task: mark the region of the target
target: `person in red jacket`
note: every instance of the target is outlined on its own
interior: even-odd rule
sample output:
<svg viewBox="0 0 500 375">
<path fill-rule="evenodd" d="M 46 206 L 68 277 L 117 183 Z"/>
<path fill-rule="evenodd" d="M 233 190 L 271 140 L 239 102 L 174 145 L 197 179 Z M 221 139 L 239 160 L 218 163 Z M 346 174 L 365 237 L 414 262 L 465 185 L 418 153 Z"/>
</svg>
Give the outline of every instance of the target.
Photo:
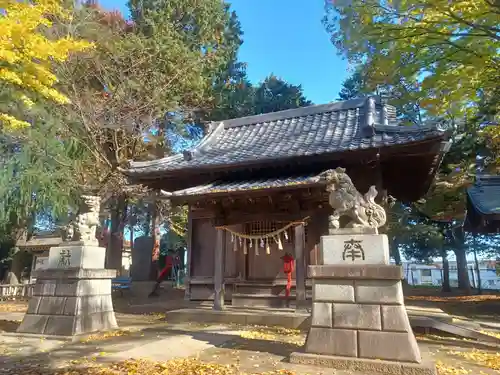
<svg viewBox="0 0 500 375">
<path fill-rule="evenodd" d="M 169 274 L 173 266 L 173 260 L 174 262 L 173 256 L 169 253 L 166 257 L 165 262 L 165 266 L 160 273 L 156 281 L 156 283 L 154 287 L 152 292 L 149 295 L 149 297 L 154 297 L 159 296 L 158 291 L 159 288 L 161 284 L 164 280 Z"/>
</svg>

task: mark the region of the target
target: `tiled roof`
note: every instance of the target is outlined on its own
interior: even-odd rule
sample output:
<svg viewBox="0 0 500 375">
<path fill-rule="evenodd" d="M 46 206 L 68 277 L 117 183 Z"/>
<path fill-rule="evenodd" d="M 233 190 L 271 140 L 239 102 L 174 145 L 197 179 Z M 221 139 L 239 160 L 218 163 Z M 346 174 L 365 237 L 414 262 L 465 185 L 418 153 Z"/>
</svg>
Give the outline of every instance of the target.
<svg viewBox="0 0 500 375">
<path fill-rule="evenodd" d="M 164 192 L 165 197 L 183 197 L 207 195 L 221 193 L 234 193 L 248 191 L 267 190 L 265 189 L 275 188 L 312 185 L 320 184 L 321 182 L 320 176 L 316 174 L 308 174 L 310 175 L 287 176 L 263 179 L 253 179 L 236 181 L 232 180 L 219 180 L 209 183 L 169 193 Z"/>
<path fill-rule="evenodd" d="M 48 235 L 34 236 L 29 240 L 21 239 L 16 242 L 16 246 L 25 249 L 48 249 L 52 247 L 60 245 L 63 241 L 60 235 L 54 234 L 52 235 Z"/>
<path fill-rule="evenodd" d="M 478 176 L 478 177 L 474 185 L 467 189 L 468 196 L 471 203 L 478 212 L 484 215 L 500 215 L 500 176 L 495 176 L 488 175 L 484 176 Z"/>
<path fill-rule="evenodd" d="M 442 135 L 435 127 L 423 127 L 397 126 L 394 107 L 384 104 L 377 96 L 347 101 L 307 107 L 225 121 L 211 125 L 207 136 L 193 149 L 180 154 L 152 161 L 130 163 L 130 168 L 125 172 L 130 175 L 140 175 L 194 168 L 201 168 L 260 162 L 300 156 L 336 153 L 351 150 L 377 148 L 420 141 Z"/>
</svg>

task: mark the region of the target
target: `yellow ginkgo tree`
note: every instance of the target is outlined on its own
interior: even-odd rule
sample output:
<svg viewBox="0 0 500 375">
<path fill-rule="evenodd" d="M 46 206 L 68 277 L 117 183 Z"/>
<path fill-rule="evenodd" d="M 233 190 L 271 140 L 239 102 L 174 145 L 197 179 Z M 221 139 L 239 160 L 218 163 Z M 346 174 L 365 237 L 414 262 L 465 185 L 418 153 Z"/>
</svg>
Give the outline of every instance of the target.
<svg viewBox="0 0 500 375">
<path fill-rule="evenodd" d="M 54 19 L 71 20 L 71 12 L 65 9 L 61 1 L 55 0 L 39 0 L 32 2 L 25 0 L 0 0 L 0 91 L 2 95 L 3 106 L 0 112 L 0 125 L 4 132 L 29 126 L 28 122 L 19 117 L 19 111 L 8 111 L 12 109 L 21 107 L 27 109 L 32 106 L 37 97 L 42 97 L 60 104 L 68 103 L 68 98 L 57 90 L 54 86 L 57 82 L 57 78 L 53 72 L 53 64 L 64 61 L 69 57 L 70 53 L 81 51 L 92 46 L 89 42 L 82 40 L 76 40 L 69 35 L 53 39 L 50 35 L 50 29 Z"/>
<path fill-rule="evenodd" d="M 493 0 L 327 0 L 325 24 L 338 51 L 354 63 L 361 63 L 370 70 L 368 77 L 371 85 L 390 84 L 395 80 L 402 78 L 416 86 L 409 93 L 420 95 L 418 101 L 426 113 L 437 116 L 480 122 L 484 125 L 498 122 L 500 111 L 500 92 L 498 84 L 500 80 L 500 1 Z M 498 140 L 500 136 L 500 126 L 492 126 L 491 137 Z"/>
</svg>

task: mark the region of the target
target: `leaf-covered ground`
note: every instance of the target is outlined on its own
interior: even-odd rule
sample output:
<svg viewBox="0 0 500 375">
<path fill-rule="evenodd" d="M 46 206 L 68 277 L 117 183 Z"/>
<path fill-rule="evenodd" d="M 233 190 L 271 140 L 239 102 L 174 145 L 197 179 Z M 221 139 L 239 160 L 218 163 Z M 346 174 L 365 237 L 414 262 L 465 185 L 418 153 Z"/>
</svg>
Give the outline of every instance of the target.
<svg viewBox="0 0 500 375">
<path fill-rule="evenodd" d="M 0 301 L 0 312 L 25 312 L 27 309 L 28 304 L 27 301 Z"/>
<path fill-rule="evenodd" d="M 288 356 L 302 347 L 305 341 L 305 335 L 302 331 L 272 327 L 246 326 L 219 326 L 196 324 L 171 325 L 165 322 L 165 315 L 161 313 L 143 314 L 117 314 L 121 330 L 87 337 L 74 346 L 63 344 L 56 348 L 46 346 L 42 340 L 36 345 L 21 341 L 14 344 L 0 343 L 0 361 L 7 360 L 9 364 L 0 367 L 0 374 L 35 375 L 200 375 L 206 374 L 229 375 L 243 374 L 296 375 L 348 375 L 344 372 L 307 366 L 295 366 L 287 363 Z M 487 375 L 500 374 L 500 349 L 481 348 L 472 340 L 434 335 L 417 335 L 423 356 L 436 362 L 439 375 Z M 168 354 L 177 346 L 186 345 L 182 338 L 176 345 L 176 337 L 189 335 L 212 345 L 196 354 L 179 359 L 154 359 L 133 355 L 133 348 L 150 345 L 156 346 Z M 470 304 L 498 302 L 497 296 L 454 296 L 446 299 L 444 303 Z M 4 303 L 0 304 L 0 312 L 23 312 L 23 304 L 16 302 Z M 14 332 L 19 321 L 3 320 L 0 313 L 0 331 Z M 430 295 L 415 299 L 420 300 L 426 298 L 430 304 L 443 303 L 440 296 Z M 482 332 L 500 338 L 500 332 L 486 330 Z M 128 357 L 119 356 L 122 351 L 132 354 Z M 227 335 L 227 339 L 219 340 L 222 335 Z M 166 345 L 166 336 L 171 338 Z M 30 345 L 35 347 L 27 349 Z"/>
<path fill-rule="evenodd" d="M 286 362 L 287 355 L 303 346 L 305 334 L 297 330 L 270 327 L 248 326 L 216 326 L 188 324 L 157 328 L 160 334 L 152 336 L 150 332 L 138 329 L 124 329 L 106 334 L 94 335 L 82 340 L 72 349 L 64 344 L 54 349 L 42 349 L 44 342 L 40 339 L 38 354 L 43 353 L 48 356 L 36 359 L 36 354 L 19 356 L 19 352 L 29 345 L 28 341 L 20 342 L 15 346 L 4 345 L 0 352 L 0 357 L 13 359 L 11 363 L 0 368 L 0 374 L 23 375 L 202 375 L 250 375 L 280 375 L 347 375 L 348 373 L 331 369 L 299 366 L 294 366 Z M 468 340 L 456 340 L 455 345 L 442 345 L 440 339 L 450 339 L 434 335 L 418 336 L 423 355 L 436 361 L 439 375 L 491 375 L 500 373 L 500 354 L 495 350 L 473 349 L 476 344 Z M 115 361 L 112 356 L 115 349 L 120 350 L 121 343 L 130 341 L 131 346 L 142 346 L 142 337 L 150 343 L 152 337 L 159 340 L 170 331 L 194 334 L 212 329 L 211 333 L 224 328 L 230 332 L 231 338 L 222 345 L 216 345 L 193 356 L 165 361 L 147 360 L 143 358 Z M 51 370 L 47 365 L 50 358 L 65 357 L 64 361 L 58 361 Z M 485 331 L 485 333 L 497 336 L 497 332 Z M 71 356 L 63 354 L 72 350 Z M 173 348 L 165 347 L 165 353 Z"/>
<path fill-rule="evenodd" d="M 287 370 L 281 370 L 261 372 L 244 372 L 236 365 L 223 365 L 215 363 L 206 363 L 196 359 L 185 359 L 173 360 L 166 362 L 156 362 L 144 360 L 131 360 L 133 359 L 104 366 L 90 363 L 83 363 L 77 366 L 54 370 L 40 368 L 40 366 L 34 366 L 13 372 L 10 374 L 29 375 L 147 375 L 248 375 L 252 374 L 259 375 L 295 375 L 295 372 Z M 0 374 L 5 372 L 0 370 Z"/>
<path fill-rule="evenodd" d="M 437 295 L 419 296 L 407 296 L 405 300 L 414 301 L 441 302 L 450 302 L 448 303 L 457 302 L 469 302 L 492 301 L 496 301 L 500 300 L 500 295 L 492 295 L 486 294 L 488 295 L 482 295 L 460 296 L 441 296 Z"/>
</svg>

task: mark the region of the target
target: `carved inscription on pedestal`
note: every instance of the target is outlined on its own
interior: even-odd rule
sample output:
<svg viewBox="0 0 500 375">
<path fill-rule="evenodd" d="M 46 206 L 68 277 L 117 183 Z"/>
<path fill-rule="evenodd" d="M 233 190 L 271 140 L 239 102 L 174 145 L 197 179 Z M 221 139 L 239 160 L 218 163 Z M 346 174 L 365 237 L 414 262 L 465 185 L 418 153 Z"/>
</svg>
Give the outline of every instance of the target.
<svg viewBox="0 0 500 375">
<path fill-rule="evenodd" d="M 67 267 L 70 267 L 71 263 L 71 254 L 70 250 L 66 249 L 62 249 L 59 254 L 58 268 L 59 267 L 63 268 Z"/>
<path fill-rule="evenodd" d="M 342 258 L 345 262 L 350 260 L 353 262 L 358 259 L 365 260 L 365 253 L 363 248 L 361 244 L 362 244 L 362 240 L 357 240 L 351 239 L 347 241 L 344 241 L 344 249 L 342 254 Z"/>
<path fill-rule="evenodd" d="M 389 264 L 389 249 L 387 236 L 383 235 L 341 234 L 343 235 L 336 235 L 322 236 L 320 242 L 321 260 L 323 264 L 353 265 L 372 264 Z"/>
</svg>

